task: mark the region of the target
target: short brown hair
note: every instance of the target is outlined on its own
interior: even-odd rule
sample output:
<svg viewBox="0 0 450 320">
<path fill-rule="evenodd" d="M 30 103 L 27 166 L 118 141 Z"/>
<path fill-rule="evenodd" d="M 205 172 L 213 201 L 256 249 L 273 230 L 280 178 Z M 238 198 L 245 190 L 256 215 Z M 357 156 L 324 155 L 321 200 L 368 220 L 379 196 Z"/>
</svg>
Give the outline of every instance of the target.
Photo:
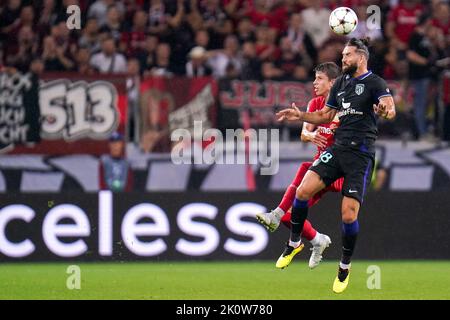
<svg viewBox="0 0 450 320">
<path fill-rule="evenodd" d="M 314 72 L 321 72 L 325 73 L 330 80 L 333 80 L 337 78 L 341 73 L 341 71 L 337 64 L 333 62 L 326 62 L 318 65 L 314 68 Z"/>
</svg>

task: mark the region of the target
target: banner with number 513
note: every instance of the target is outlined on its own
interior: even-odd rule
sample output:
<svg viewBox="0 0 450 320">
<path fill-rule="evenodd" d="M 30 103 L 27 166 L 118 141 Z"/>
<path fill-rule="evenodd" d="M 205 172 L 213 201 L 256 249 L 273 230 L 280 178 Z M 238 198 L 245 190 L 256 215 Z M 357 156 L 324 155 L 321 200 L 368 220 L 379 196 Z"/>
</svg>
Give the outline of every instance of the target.
<svg viewBox="0 0 450 320">
<path fill-rule="evenodd" d="M 125 133 L 127 118 L 126 76 L 121 75 L 83 76 L 72 73 L 49 73 L 41 76 L 39 90 L 39 104 L 41 119 L 41 128 L 40 132 L 41 142 L 31 146 L 16 146 L 10 153 L 72 154 L 77 153 L 102 154 L 106 152 L 108 139 L 112 132 L 117 131 Z"/>
</svg>

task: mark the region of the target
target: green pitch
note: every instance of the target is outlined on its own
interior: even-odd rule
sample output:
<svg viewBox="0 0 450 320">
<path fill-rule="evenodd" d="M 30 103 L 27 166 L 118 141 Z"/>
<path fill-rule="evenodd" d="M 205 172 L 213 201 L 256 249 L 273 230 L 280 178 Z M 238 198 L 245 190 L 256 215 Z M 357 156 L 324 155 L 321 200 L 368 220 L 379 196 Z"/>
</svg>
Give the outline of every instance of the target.
<svg viewBox="0 0 450 320">
<path fill-rule="evenodd" d="M 69 290 L 66 285 L 67 280 L 71 275 L 66 273 L 69 263 L 40 264 L 0 264 L 0 299 L 181 299 L 255 299 L 390 299 L 450 299 L 450 261 L 354 261 L 349 286 L 343 294 L 337 296 L 331 290 L 337 267 L 337 262 L 322 263 L 317 269 L 309 270 L 306 261 L 297 258 L 286 270 L 276 270 L 273 262 L 201 262 L 171 263 L 167 262 L 139 263 L 86 263 L 78 264 L 81 271 L 81 289 Z M 376 284 L 367 272 L 370 265 L 379 266 L 381 274 L 381 289 L 368 289 L 368 281 L 372 286 Z"/>
</svg>

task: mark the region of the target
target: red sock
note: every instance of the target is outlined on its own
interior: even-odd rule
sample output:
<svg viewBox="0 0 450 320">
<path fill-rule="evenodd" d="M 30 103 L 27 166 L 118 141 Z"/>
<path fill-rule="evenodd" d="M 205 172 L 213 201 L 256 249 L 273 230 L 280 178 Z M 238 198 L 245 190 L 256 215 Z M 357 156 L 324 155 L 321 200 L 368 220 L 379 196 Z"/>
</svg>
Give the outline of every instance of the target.
<svg viewBox="0 0 450 320">
<path fill-rule="evenodd" d="M 281 223 L 285 226 L 290 230 L 291 226 L 290 219 L 291 221 L 291 213 L 290 211 L 287 211 L 287 213 L 283 215 L 282 219 L 281 217 Z"/>
<path fill-rule="evenodd" d="M 306 173 L 311 165 L 311 162 L 305 162 L 300 165 L 300 166 L 293 181 L 291 183 L 285 192 L 284 196 L 283 196 L 282 200 L 278 206 L 280 208 L 286 213 L 290 208 L 291 207 L 295 197 L 296 191 Z"/>
<path fill-rule="evenodd" d="M 287 189 L 282 199 L 282 200 L 278 206 L 280 208 L 286 213 L 289 210 L 293 203 L 295 197 L 296 191 L 298 186 L 296 186 L 293 184 L 291 184 Z"/>
<path fill-rule="evenodd" d="M 308 220 L 305 220 L 301 236 L 310 241 L 316 236 L 317 232 Z"/>
<path fill-rule="evenodd" d="M 308 220 L 305 220 L 301 236 L 309 241 L 310 241 L 316 236 L 317 232 Z M 289 229 L 290 229 L 291 225 L 290 221 L 291 219 L 291 212 L 289 211 L 281 218 L 281 223 Z"/>
</svg>

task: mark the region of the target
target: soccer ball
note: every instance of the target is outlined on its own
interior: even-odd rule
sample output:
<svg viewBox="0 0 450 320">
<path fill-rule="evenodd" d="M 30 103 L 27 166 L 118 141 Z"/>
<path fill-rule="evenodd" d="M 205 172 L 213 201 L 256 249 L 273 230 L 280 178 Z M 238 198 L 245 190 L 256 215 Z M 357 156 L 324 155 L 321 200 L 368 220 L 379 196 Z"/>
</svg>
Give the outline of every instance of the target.
<svg viewBox="0 0 450 320">
<path fill-rule="evenodd" d="M 329 25 L 332 31 L 339 35 L 346 35 L 352 32 L 356 27 L 358 23 L 358 19 L 356 13 L 351 9 L 347 7 L 338 7 L 330 13 L 329 21 Z"/>
</svg>

